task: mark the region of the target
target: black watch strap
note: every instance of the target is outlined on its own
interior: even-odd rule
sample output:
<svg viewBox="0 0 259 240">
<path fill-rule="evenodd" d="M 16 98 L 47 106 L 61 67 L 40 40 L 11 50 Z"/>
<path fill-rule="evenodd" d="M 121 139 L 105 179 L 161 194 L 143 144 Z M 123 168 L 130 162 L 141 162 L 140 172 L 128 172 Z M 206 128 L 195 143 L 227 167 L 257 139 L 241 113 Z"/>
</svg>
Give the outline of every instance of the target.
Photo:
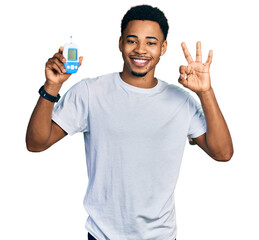
<svg viewBox="0 0 259 240">
<path fill-rule="evenodd" d="M 51 102 L 58 102 L 60 98 L 60 94 L 57 95 L 57 97 L 55 97 L 49 94 L 45 91 L 44 86 L 42 86 L 39 90 L 39 92 L 40 96 L 44 98 L 45 99 L 49 100 Z"/>
</svg>

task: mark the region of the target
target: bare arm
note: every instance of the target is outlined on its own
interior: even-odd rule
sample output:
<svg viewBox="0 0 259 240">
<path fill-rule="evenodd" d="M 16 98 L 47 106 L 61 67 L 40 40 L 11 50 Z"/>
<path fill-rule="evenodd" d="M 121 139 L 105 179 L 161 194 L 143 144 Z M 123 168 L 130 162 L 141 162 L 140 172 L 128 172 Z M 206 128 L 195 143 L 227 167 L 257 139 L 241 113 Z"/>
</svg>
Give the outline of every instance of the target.
<svg viewBox="0 0 259 240">
<path fill-rule="evenodd" d="M 42 151 L 48 148 L 56 142 L 63 138 L 63 137 L 67 135 L 60 127 L 51 120 L 52 112 L 55 103 L 53 103 L 41 97 L 40 97 L 33 112 L 27 128 L 26 140 L 27 148 L 30 151 L 37 152 Z M 45 91 L 54 96 L 58 94 L 53 94 L 54 92 L 49 89 L 45 83 L 44 87 Z M 55 91 L 58 92 L 59 90 Z"/>
<path fill-rule="evenodd" d="M 48 148 L 55 143 L 67 135 L 67 133 L 54 122 L 51 120 L 54 103 L 51 102 L 41 97 L 40 97 L 33 112 L 28 125 L 26 136 L 26 144 L 29 151 L 37 152 L 42 151 Z M 50 95 L 57 96 L 63 84 L 70 76 L 70 74 L 65 74 L 65 69 L 62 63 L 66 61 L 62 55 L 63 47 L 61 47 L 57 53 L 51 58 L 47 61 L 45 70 L 46 80 L 44 87 L 45 91 L 49 93 Z M 80 57 L 79 62 L 80 67 L 82 62 L 83 57 Z"/>
<path fill-rule="evenodd" d="M 222 114 L 219 107 L 213 90 L 211 86 L 210 76 L 209 71 L 210 65 L 212 61 L 212 51 L 209 52 L 208 58 L 206 62 L 202 65 L 201 43 L 197 41 L 196 50 L 196 61 L 194 62 L 184 42 L 182 46 L 184 54 L 188 63 L 188 66 L 180 66 L 180 75 L 179 82 L 184 86 L 188 88 L 196 93 L 200 99 L 205 116 L 207 124 L 207 132 L 201 136 L 197 138 L 193 139 L 200 147 L 214 159 L 220 161 L 226 161 L 230 160 L 233 154 L 233 146 L 231 136 L 229 130 Z"/>
<path fill-rule="evenodd" d="M 226 123 L 218 105 L 213 89 L 211 89 L 205 92 L 199 93 L 198 95 L 201 101 L 207 124 L 207 130 L 206 134 L 194 139 L 197 144 L 214 159 L 220 161 L 226 161 L 230 160 L 233 154 L 233 147 L 231 137 Z"/>
</svg>

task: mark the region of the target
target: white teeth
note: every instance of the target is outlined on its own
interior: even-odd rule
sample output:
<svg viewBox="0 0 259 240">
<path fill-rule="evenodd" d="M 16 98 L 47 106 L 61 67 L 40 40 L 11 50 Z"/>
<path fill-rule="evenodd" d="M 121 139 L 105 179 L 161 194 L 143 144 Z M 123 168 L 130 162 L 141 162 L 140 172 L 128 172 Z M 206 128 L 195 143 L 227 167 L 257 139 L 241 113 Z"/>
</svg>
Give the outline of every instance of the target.
<svg viewBox="0 0 259 240">
<path fill-rule="evenodd" d="M 139 63 L 143 63 L 147 62 L 147 60 L 141 59 L 134 59 L 135 62 Z"/>
</svg>

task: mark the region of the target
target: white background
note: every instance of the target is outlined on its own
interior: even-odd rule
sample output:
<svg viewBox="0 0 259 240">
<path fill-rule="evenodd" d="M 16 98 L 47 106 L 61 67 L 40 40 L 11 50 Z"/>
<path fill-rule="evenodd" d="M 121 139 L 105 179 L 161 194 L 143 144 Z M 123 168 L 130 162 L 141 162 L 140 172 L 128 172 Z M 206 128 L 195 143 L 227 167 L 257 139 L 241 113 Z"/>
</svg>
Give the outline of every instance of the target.
<svg viewBox="0 0 259 240">
<path fill-rule="evenodd" d="M 177 240 L 259 240 L 258 224 L 259 208 L 258 185 L 259 181 L 258 132 L 258 45 L 259 41 L 258 28 L 258 8 L 255 1 L 223 0 L 213 1 L 207 0 L 151 1 L 117 1 L 47 0 L 41 1 L 19 0 L 1 2 L 1 37 L 0 66 L 1 71 L 0 106 L 1 113 L 0 189 L 0 239 L 7 240 L 25 239 L 30 240 L 62 239 L 67 240 L 73 239 L 82 240 L 87 239 L 87 233 L 84 227 L 87 215 L 83 207 L 83 199 L 88 182 L 83 145 L 83 138 L 81 134 L 66 138 L 43 153 L 31 153 L 26 150 L 25 136 L 28 120 L 38 98 L 38 90 L 45 81 L 44 72 L 45 62 L 73 35 L 74 41 L 79 45 L 84 61 L 80 71 L 69 79 L 60 92 L 61 96 L 75 83 L 85 77 L 91 77 L 122 70 L 122 59 L 118 47 L 120 32 L 120 22 L 125 12 L 132 6 L 145 3 L 158 7 L 164 11 L 169 21 L 168 51 L 157 67 L 156 76 L 170 83 L 177 84 L 179 66 L 186 64 L 180 45 L 184 40 L 194 58 L 196 41 L 201 41 L 204 62 L 210 49 L 215 51 L 211 68 L 212 84 L 222 111 L 226 119 L 233 137 L 235 153 L 231 161 L 224 163 L 217 162 L 211 159 L 197 147 L 186 145 L 182 166 L 176 192 L 176 204 L 178 231 Z"/>
</svg>

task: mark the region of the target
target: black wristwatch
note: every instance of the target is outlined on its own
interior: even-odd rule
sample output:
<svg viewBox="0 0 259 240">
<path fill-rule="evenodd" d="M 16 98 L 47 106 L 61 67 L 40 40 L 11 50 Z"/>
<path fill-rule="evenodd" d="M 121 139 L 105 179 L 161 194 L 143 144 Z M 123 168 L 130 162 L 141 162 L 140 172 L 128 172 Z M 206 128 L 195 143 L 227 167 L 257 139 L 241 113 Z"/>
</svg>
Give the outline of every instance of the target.
<svg viewBox="0 0 259 240">
<path fill-rule="evenodd" d="M 57 95 L 57 97 L 55 97 L 49 94 L 45 91 L 44 86 L 42 86 L 39 90 L 39 92 L 40 96 L 47 100 L 49 100 L 51 102 L 58 102 L 60 98 L 60 94 Z"/>
</svg>

